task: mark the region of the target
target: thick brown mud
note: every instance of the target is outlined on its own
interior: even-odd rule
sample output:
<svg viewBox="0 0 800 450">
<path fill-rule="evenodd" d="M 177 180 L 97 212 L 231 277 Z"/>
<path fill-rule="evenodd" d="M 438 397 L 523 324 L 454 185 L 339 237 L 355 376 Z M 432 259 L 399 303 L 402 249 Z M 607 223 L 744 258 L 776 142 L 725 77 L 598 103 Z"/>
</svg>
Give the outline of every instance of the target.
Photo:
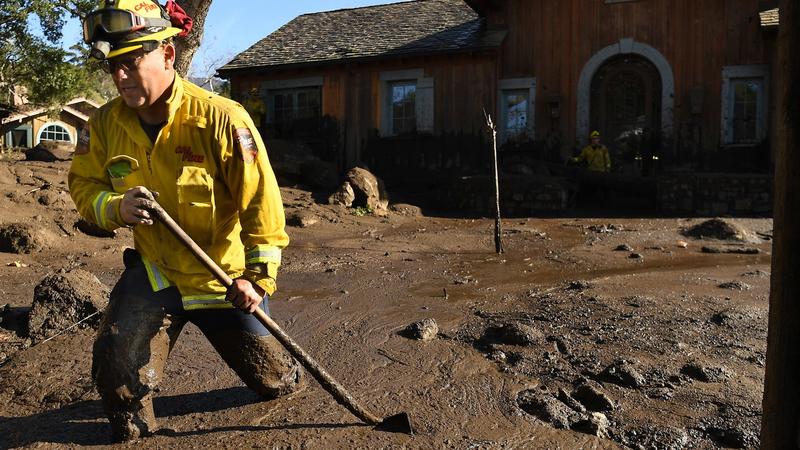
<svg viewBox="0 0 800 450">
<path fill-rule="evenodd" d="M 737 243 L 687 237 L 679 232 L 700 219 L 519 219 L 504 221 L 504 254 L 496 256 L 492 239 L 493 221 L 419 216 L 355 217 L 345 210 L 312 204 L 305 190 L 284 189 L 286 211 L 312 213 L 321 219 L 313 226 L 289 229 L 293 244 L 285 251 L 278 292 L 269 306 L 276 321 L 365 407 L 381 416 L 407 411 L 417 432 L 413 436 L 377 431 L 362 424 L 309 378 L 304 390 L 266 403 L 244 385 L 195 327 L 187 325 L 170 357 L 153 404 L 161 429 L 157 434 L 126 446 L 149 448 L 515 448 L 552 449 L 655 448 L 757 448 L 765 350 L 771 243 L 767 240 L 747 244 L 760 250 L 754 255 L 701 252 L 703 245 L 729 246 Z M 93 330 L 74 330 L 32 348 L 16 331 L 2 328 L 0 374 L 0 447 L 56 448 L 109 445 L 109 429 L 89 376 Z M 5 223 L 27 220 L 58 235 L 58 244 L 27 254 L 0 253 L 0 294 L 13 312 L 31 305 L 34 287 L 48 273 L 63 266 L 83 268 L 111 287 L 122 270 L 121 250 L 132 243 L 127 229 L 112 239 L 89 236 L 74 228 L 76 213 L 68 207 L 47 208 L 28 192 L 45 182 L 63 190 L 67 163 L 2 162 L 0 166 L 15 183 L 1 186 L 12 194 L 0 198 L 0 208 L 10 211 Z M 411 339 L 401 333 L 410 323 L 434 318 L 440 332 L 429 341 Z M 735 223 L 764 237 L 772 234 L 770 219 L 738 219 Z M 615 250 L 625 243 L 631 250 Z"/>
</svg>

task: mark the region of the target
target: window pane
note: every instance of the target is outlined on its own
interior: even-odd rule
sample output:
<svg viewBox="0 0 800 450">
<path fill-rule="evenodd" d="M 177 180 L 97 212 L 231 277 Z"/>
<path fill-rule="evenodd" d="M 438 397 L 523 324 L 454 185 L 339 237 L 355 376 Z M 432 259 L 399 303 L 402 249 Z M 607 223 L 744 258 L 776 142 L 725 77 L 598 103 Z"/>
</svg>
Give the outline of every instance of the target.
<svg viewBox="0 0 800 450">
<path fill-rule="evenodd" d="M 53 124 L 49 125 L 42 130 L 41 136 L 41 140 L 62 141 L 67 142 L 71 142 L 71 140 L 68 131 L 63 127 L 59 125 Z"/>
<path fill-rule="evenodd" d="M 518 135 L 523 133 L 527 127 L 528 103 L 528 92 L 525 90 L 518 90 L 514 91 L 506 91 L 504 95 L 505 107 L 505 131 L 509 137 Z"/>
<path fill-rule="evenodd" d="M 390 85 L 390 89 L 392 102 L 390 110 L 392 127 L 392 131 L 394 135 L 413 133 L 416 129 L 416 86 L 415 82 L 398 82 Z"/>
<path fill-rule="evenodd" d="M 758 140 L 758 125 L 759 121 L 758 112 L 758 105 L 762 89 L 762 81 L 759 79 L 740 79 L 736 80 L 732 80 L 733 94 L 733 115 L 732 119 L 733 139 L 734 142 L 752 142 Z"/>
</svg>

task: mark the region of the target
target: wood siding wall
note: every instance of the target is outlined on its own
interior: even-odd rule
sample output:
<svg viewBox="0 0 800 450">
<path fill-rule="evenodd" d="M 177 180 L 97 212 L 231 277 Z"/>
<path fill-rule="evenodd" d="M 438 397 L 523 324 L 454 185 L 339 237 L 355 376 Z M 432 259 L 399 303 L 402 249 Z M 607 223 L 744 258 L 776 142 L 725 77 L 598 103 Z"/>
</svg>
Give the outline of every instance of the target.
<svg viewBox="0 0 800 450">
<path fill-rule="evenodd" d="M 483 109 L 494 114 L 496 102 L 496 56 L 492 54 L 467 54 L 435 57 L 400 59 L 388 62 L 366 62 L 315 68 L 286 70 L 260 74 L 252 73 L 231 76 L 233 98 L 242 98 L 251 87 L 258 87 L 261 82 L 269 80 L 288 80 L 322 75 L 324 81 L 322 92 L 322 113 L 338 120 L 341 127 L 341 138 L 345 153 L 345 164 L 351 164 L 358 160 L 368 138 L 380 129 L 381 117 L 381 88 L 380 73 L 388 71 L 415 69 L 423 69 L 425 76 L 434 78 L 434 134 L 453 133 L 478 134 L 484 124 Z"/>
<path fill-rule="evenodd" d="M 506 0 L 504 9 L 489 17 L 489 24 L 510 30 L 503 45 L 499 71 L 501 78 L 536 77 L 538 89 L 537 100 L 552 95 L 561 95 L 562 111 L 559 126 L 567 141 L 574 136 L 576 124 L 576 91 L 581 73 L 588 60 L 599 51 L 626 38 L 651 46 L 660 52 L 671 65 L 675 84 L 674 130 L 677 134 L 689 120 L 702 121 L 704 147 L 713 148 L 719 144 L 720 127 L 722 67 L 728 65 L 770 64 L 769 32 L 761 30 L 758 13 L 764 2 L 756 0 L 642 0 L 622 3 L 606 4 L 604 0 Z M 689 92 L 694 88 L 703 91 L 703 118 L 691 118 L 688 110 Z M 537 132 L 546 127 L 543 101 L 537 101 Z M 774 110 L 774 100 L 769 107 Z"/>
</svg>

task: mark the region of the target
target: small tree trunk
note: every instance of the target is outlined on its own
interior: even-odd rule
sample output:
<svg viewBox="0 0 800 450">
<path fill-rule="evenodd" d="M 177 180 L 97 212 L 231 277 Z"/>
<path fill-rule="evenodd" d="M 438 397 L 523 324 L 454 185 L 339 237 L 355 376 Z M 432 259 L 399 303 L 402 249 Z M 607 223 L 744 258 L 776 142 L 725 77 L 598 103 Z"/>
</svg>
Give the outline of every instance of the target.
<svg viewBox="0 0 800 450">
<path fill-rule="evenodd" d="M 776 113 L 780 115 L 775 176 L 774 231 L 767 351 L 761 435 L 761 449 L 800 449 L 800 400 L 800 329 L 797 324 L 800 317 L 800 278 L 797 271 L 800 264 L 800 196 L 800 134 L 800 87 L 797 82 L 800 78 L 800 3 L 796 0 L 781 0 L 780 5 L 779 57 L 776 69 L 778 73 L 779 103 Z"/>
<path fill-rule="evenodd" d="M 500 199 L 498 165 L 497 159 L 496 128 L 492 120 L 491 116 L 484 111 L 484 113 L 491 136 L 493 157 L 493 167 L 495 195 L 495 221 L 494 236 L 495 248 L 497 255 L 504 252 L 501 239 L 501 224 Z"/>
<path fill-rule="evenodd" d="M 205 20 L 212 2 L 212 0 L 182 0 L 178 3 L 193 20 L 193 27 L 189 34 L 183 38 L 176 38 L 175 42 L 177 53 L 176 60 L 174 66 L 181 77 L 186 78 L 188 74 L 194 54 L 201 44 Z"/>
</svg>

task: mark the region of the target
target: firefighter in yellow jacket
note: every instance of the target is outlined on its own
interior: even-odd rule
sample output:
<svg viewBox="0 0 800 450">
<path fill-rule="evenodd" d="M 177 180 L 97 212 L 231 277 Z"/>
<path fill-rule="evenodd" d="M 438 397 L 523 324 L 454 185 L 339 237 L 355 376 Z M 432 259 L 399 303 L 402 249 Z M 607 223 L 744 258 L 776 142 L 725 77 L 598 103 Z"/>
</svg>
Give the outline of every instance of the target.
<svg viewBox="0 0 800 450">
<path fill-rule="evenodd" d="M 570 159 L 574 162 L 585 162 L 587 169 L 592 171 L 609 172 L 611 169 L 611 163 L 608 148 L 600 143 L 600 133 L 597 131 L 593 131 L 590 135 L 591 143 L 582 149 L 579 155 Z"/>
<path fill-rule="evenodd" d="M 273 293 L 282 250 L 288 243 L 281 197 L 261 138 L 247 112 L 238 104 L 208 92 L 178 77 L 173 67 L 176 52 L 171 38 L 181 31 L 165 8 L 151 0 L 106 0 L 84 20 L 84 38 L 115 83 L 119 96 L 96 111 L 80 138 L 69 175 L 70 192 L 81 215 L 107 230 L 132 226 L 135 250 L 127 249 L 123 256 L 125 268 L 111 295 L 94 347 L 92 374 L 112 426 L 113 440 L 124 441 L 152 433 L 157 427 L 152 407 L 152 393 L 162 378 L 167 356 L 187 321 L 196 324 L 227 363 L 251 389 L 268 399 L 296 390 L 302 383 L 298 364 L 251 314 L 258 306 L 267 311 L 267 297 Z M 227 290 L 159 223 L 154 223 L 142 202 L 151 192 L 192 238 L 236 281 Z"/>
</svg>

